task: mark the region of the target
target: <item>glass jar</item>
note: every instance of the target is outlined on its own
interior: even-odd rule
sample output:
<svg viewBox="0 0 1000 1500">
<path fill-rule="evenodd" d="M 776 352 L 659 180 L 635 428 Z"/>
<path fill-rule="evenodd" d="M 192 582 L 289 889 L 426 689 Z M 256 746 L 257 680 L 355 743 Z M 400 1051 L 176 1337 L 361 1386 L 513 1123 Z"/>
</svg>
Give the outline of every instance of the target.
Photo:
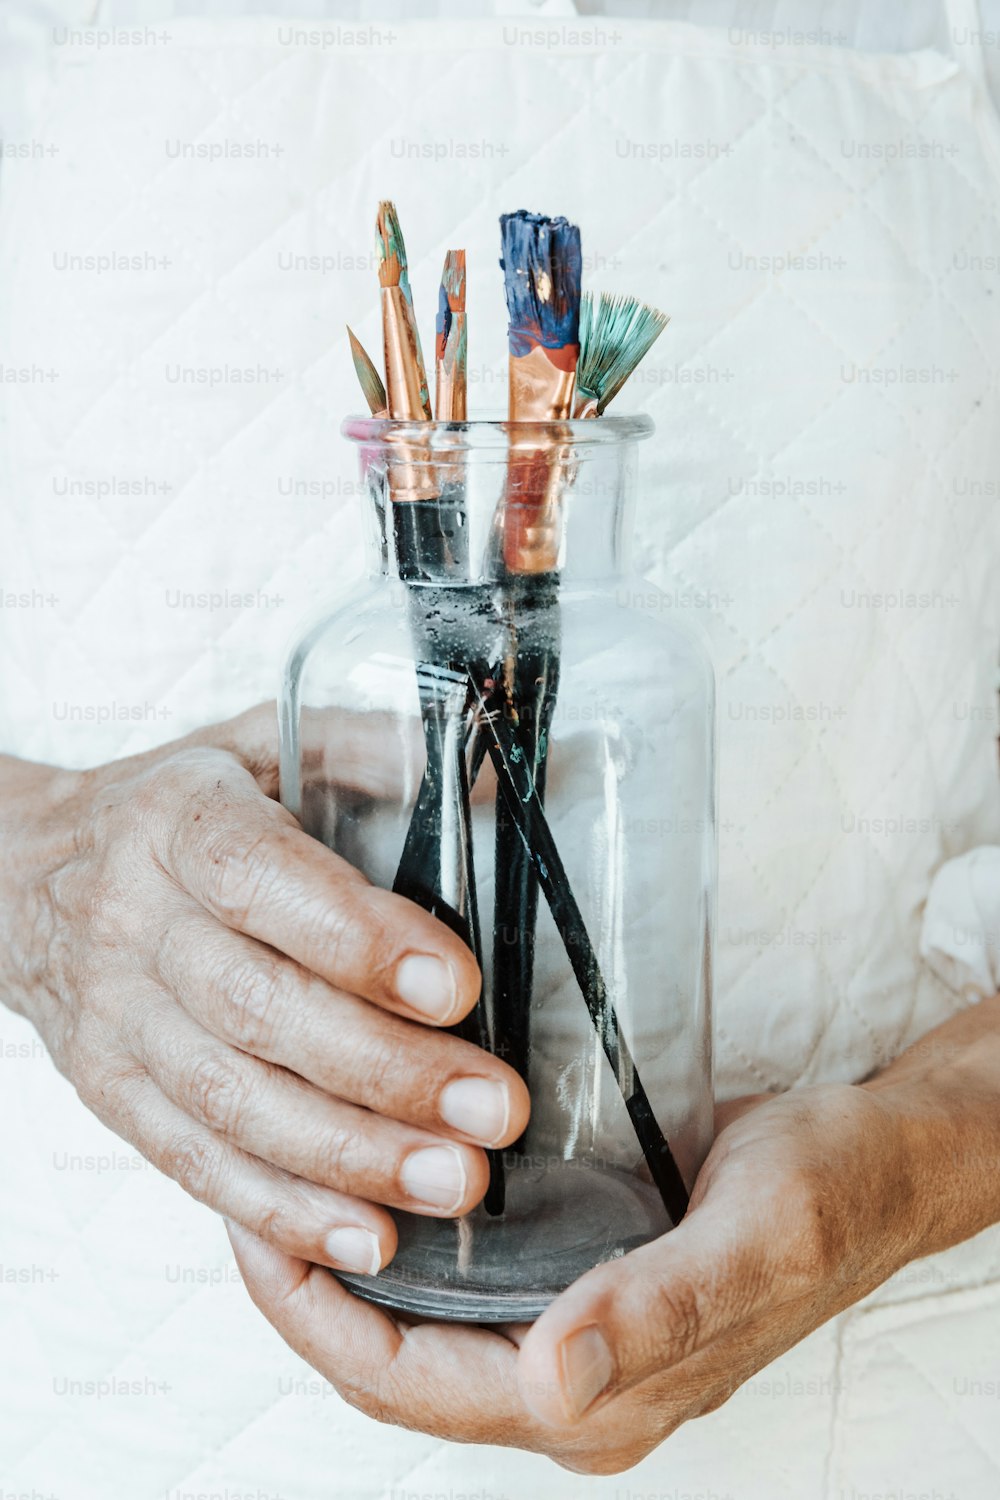
<svg viewBox="0 0 1000 1500">
<path fill-rule="evenodd" d="M 337 1273 L 362 1296 L 415 1314 L 483 1322 L 531 1320 L 579 1274 L 670 1230 L 680 1217 L 712 1133 L 710 1005 L 716 852 L 714 677 L 702 640 L 670 610 L 668 598 L 627 570 L 640 441 L 654 430 L 645 416 L 556 423 L 410 423 L 349 418 L 342 431 L 359 446 L 371 550 L 370 578 L 305 633 L 286 666 L 281 705 L 281 800 L 311 833 L 379 884 L 415 899 L 462 935 L 479 957 L 484 991 L 460 1033 L 502 1057 L 527 1080 L 533 1111 L 523 1139 L 490 1157 L 490 1189 L 474 1212 L 451 1221 L 398 1212 L 399 1251 L 378 1277 Z M 343 762 L 343 716 L 354 716 L 362 764 Z"/>
</svg>

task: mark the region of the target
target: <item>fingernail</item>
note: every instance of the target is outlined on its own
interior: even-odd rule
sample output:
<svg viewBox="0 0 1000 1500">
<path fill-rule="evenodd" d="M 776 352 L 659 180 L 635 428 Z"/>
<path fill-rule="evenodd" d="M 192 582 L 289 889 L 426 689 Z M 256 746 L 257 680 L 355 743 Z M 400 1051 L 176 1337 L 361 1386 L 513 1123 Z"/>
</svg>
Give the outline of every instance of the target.
<svg viewBox="0 0 1000 1500">
<path fill-rule="evenodd" d="M 471 1077 L 456 1079 L 447 1085 L 440 1096 L 439 1107 L 442 1120 L 454 1128 L 488 1145 L 498 1141 L 506 1134 L 509 1125 L 510 1103 L 508 1091 L 503 1085 L 483 1078 Z"/>
<path fill-rule="evenodd" d="M 407 1192 L 413 1199 L 434 1207 L 456 1210 L 465 1197 L 467 1190 L 467 1176 L 463 1158 L 459 1152 L 449 1147 L 430 1147 L 412 1152 L 403 1162 L 401 1174 L 403 1184 Z"/>
<path fill-rule="evenodd" d="M 382 1257 L 378 1238 L 373 1232 L 359 1227 L 342 1227 L 332 1231 L 325 1237 L 324 1246 L 328 1257 L 345 1270 L 374 1275 L 380 1270 Z"/>
<path fill-rule="evenodd" d="M 576 1330 L 560 1344 L 559 1355 L 562 1388 L 565 1407 L 571 1420 L 579 1420 L 608 1385 L 613 1375 L 613 1360 L 607 1343 L 597 1326 L 592 1325 Z"/>
<path fill-rule="evenodd" d="M 453 1013 L 456 1007 L 457 994 L 454 974 L 450 965 L 431 955 L 412 954 L 404 958 L 397 967 L 395 979 L 397 994 L 407 1005 L 436 1021 L 446 1021 Z"/>
</svg>

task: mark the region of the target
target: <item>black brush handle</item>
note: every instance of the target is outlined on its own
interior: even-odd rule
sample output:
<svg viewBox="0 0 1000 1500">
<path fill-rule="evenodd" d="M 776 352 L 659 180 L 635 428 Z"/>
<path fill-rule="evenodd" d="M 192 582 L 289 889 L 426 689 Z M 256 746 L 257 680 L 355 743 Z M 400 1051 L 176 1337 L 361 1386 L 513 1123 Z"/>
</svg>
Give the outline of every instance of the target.
<svg viewBox="0 0 1000 1500">
<path fill-rule="evenodd" d="M 482 972 L 483 958 L 475 874 L 469 783 L 465 751 L 467 694 L 457 706 L 456 674 L 452 669 L 453 644 L 449 638 L 456 632 L 446 591 L 427 582 L 454 566 L 463 544 L 463 529 L 456 507 L 403 501 L 393 506 L 395 546 L 401 575 L 405 583 L 410 631 L 417 657 L 417 677 L 427 761 L 392 889 L 416 903 L 454 931 L 473 951 Z M 491 1050 L 482 990 L 474 1008 L 452 1031 L 480 1048 Z M 488 1151 L 491 1201 L 503 1212 L 503 1165 L 500 1151 Z M 461 869 L 464 877 L 458 888 L 445 893 L 443 854 L 447 837 L 451 868 Z M 449 813 L 453 821 L 446 831 Z"/>
<path fill-rule="evenodd" d="M 526 844 L 511 814 L 502 788 L 498 786 L 496 801 L 496 871 L 493 970 L 494 1049 L 529 1084 L 530 1080 L 531 1015 L 539 886 L 537 874 L 529 852 L 533 806 L 529 803 L 524 811 L 528 825 Z M 517 740 L 540 805 L 544 805 L 548 737 L 555 705 L 558 682 L 558 649 L 517 649 L 514 673 L 514 704 Z M 523 1136 L 511 1149 L 524 1150 Z"/>
<path fill-rule="evenodd" d="M 500 712 L 494 712 L 482 701 L 489 752 L 512 819 L 534 866 L 590 1014 L 619 1087 L 650 1173 L 672 1223 L 677 1225 L 688 1208 L 689 1197 L 684 1180 L 652 1108 L 612 1004 L 596 956 L 526 764 L 517 735 Z"/>
</svg>

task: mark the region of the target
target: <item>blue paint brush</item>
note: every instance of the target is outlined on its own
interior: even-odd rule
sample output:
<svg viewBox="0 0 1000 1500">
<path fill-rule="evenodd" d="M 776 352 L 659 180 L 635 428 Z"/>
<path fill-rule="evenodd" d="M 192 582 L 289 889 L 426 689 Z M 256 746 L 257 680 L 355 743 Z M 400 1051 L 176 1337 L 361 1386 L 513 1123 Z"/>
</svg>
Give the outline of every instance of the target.
<svg viewBox="0 0 1000 1500">
<path fill-rule="evenodd" d="M 555 442 L 533 451 L 511 453 L 502 522 L 505 574 L 498 601 L 506 626 L 505 654 L 496 674 L 506 718 L 514 731 L 540 807 L 544 799 L 547 745 L 559 679 L 558 561 L 562 496 L 567 476 Z M 565 220 L 522 211 L 501 216 L 502 257 L 509 322 L 509 420 L 560 423 L 572 417 L 579 346 L 582 259 L 579 228 Z M 515 819 L 501 787 L 496 798 L 495 888 L 492 1003 L 494 1049 L 527 1080 L 530 1071 L 531 1019 L 539 882 L 531 854 L 532 809 L 526 809 L 524 830 Z M 503 1182 L 492 1184 L 485 1201 L 488 1211 L 497 1212 L 502 1204 Z"/>
</svg>

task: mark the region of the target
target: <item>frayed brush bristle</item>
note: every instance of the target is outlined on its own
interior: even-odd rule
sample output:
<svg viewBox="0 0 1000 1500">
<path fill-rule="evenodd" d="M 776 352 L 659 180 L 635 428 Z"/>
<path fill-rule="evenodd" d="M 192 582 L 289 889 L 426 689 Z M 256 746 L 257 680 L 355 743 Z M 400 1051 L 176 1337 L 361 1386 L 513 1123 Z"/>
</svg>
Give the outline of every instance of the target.
<svg viewBox="0 0 1000 1500">
<path fill-rule="evenodd" d="M 384 287 L 398 285 L 408 287 L 406 251 L 398 216 L 395 206 L 390 200 L 382 200 L 378 206 L 376 241 L 378 256 L 378 270 L 380 285 Z"/>
<path fill-rule="evenodd" d="M 464 313 L 466 309 L 466 252 L 462 250 L 449 250 L 446 255 L 439 291 L 439 297 L 436 321 L 436 357 L 441 358 L 451 332 L 454 315 Z"/>
<path fill-rule="evenodd" d="M 539 344 L 555 350 L 578 345 L 582 267 L 580 229 L 563 217 L 552 218 L 522 210 L 501 216 L 502 257 L 500 262 L 505 274 L 511 354 L 523 355 Z"/>
<path fill-rule="evenodd" d="M 348 325 L 347 330 L 355 369 L 367 404 L 372 415 L 387 410 L 387 393 L 380 373 L 356 336 Z"/>
<path fill-rule="evenodd" d="M 452 313 L 462 312 L 466 311 L 466 251 L 462 250 L 448 250 L 445 259 L 441 285 Z"/>
<path fill-rule="evenodd" d="M 580 319 L 580 357 L 577 369 L 577 389 L 580 396 L 596 400 L 598 414 L 614 399 L 669 322 L 668 315 L 631 297 L 615 297 L 601 293 L 595 309 L 592 295 L 588 294 L 583 300 Z"/>
</svg>

